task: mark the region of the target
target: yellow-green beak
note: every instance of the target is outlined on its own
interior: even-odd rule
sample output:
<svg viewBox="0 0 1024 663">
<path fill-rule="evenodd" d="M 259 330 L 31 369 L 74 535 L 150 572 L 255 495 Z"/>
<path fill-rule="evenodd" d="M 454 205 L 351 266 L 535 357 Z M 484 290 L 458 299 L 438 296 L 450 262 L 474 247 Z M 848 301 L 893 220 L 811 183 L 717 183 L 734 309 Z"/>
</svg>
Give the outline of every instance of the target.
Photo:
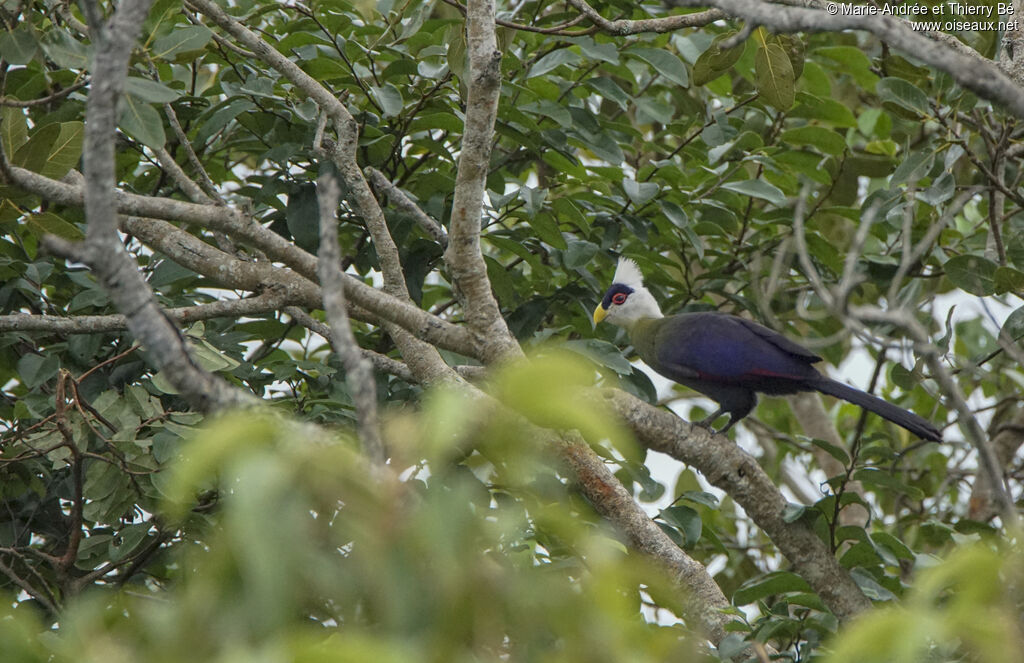
<svg viewBox="0 0 1024 663">
<path fill-rule="evenodd" d="M 602 305 L 598 305 L 595 309 L 593 315 L 593 320 L 595 325 L 600 323 L 608 314 L 608 310 L 602 307 Z"/>
</svg>

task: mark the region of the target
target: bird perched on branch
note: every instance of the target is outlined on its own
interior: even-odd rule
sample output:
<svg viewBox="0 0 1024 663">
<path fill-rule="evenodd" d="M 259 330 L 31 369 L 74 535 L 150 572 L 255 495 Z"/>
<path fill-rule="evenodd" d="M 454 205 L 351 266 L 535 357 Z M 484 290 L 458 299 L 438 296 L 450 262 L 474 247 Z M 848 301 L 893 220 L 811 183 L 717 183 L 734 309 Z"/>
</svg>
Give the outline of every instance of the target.
<svg viewBox="0 0 1024 663">
<path fill-rule="evenodd" d="M 816 391 L 842 399 L 875 413 L 926 440 L 941 441 L 941 432 L 925 419 L 879 398 L 836 381 L 818 372 L 812 365 L 822 359 L 810 351 L 760 324 L 731 315 L 711 312 L 686 313 L 664 317 L 653 295 L 643 286 L 643 277 L 635 262 L 620 258 L 613 281 L 593 315 L 595 324 L 605 320 L 626 329 L 639 356 L 658 373 L 705 395 L 718 403 L 719 409 L 698 424 L 708 426 L 722 414 L 730 414 L 729 422 L 719 432 L 725 432 L 755 408 L 758 392 L 774 395 Z"/>
</svg>

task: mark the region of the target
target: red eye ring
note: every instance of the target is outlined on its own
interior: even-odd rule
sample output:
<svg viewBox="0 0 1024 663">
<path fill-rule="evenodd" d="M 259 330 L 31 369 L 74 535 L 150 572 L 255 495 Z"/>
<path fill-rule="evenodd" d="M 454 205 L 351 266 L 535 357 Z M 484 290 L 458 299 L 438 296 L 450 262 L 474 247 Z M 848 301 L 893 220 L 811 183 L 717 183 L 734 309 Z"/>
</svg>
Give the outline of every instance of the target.
<svg viewBox="0 0 1024 663">
<path fill-rule="evenodd" d="M 624 293 L 617 293 L 613 295 L 611 300 L 613 304 L 618 305 L 624 304 L 628 296 Z"/>
</svg>

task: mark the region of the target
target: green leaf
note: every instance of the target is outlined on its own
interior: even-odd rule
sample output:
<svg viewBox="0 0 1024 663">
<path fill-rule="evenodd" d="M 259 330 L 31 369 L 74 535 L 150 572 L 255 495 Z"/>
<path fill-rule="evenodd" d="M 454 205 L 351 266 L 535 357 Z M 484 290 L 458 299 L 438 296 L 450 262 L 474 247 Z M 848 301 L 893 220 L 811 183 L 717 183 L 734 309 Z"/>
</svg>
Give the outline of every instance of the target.
<svg viewBox="0 0 1024 663">
<path fill-rule="evenodd" d="M 125 96 L 119 126 L 123 131 L 150 148 L 162 148 L 166 142 L 166 137 L 161 116 L 150 104 L 139 101 L 134 96 Z"/>
<path fill-rule="evenodd" d="M 862 568 L 853 568 L 850 573 L 852 578 L 864 594 L 870 599 L 878 601 L 892 601 L 897 598 L 892 592 L 881 585 L 878 582 L 869 572 Z"/>
<path fill-rule="evenodd" d="M 783 192 L 777 187 L 769 183 L 762 180 L 744 180 L 746 181 L 728 182 L 722 185 L 722 188 L 744 195 L 765 200 L 777 206 L 784 206 L 787 202 L 787 198 Z"/>
<path fill-rule="evenodd" d="M 641 207 L 655 197 L 659 191 L 659 187 L 657 183 L 649 182 L 641 182 L 628 178 L 623 178 L 622 183 L 623 187 L 627 195 L 637 208 Z"/>
<path fill-rule="evenodd" d="M 800 519 L 807 511 L 807 507 L 799 504 L 787 503 L 783 511 L 782 518 L 784 522 L 791 523 Z"/>
<path fill-rule="evenodd" d="M 573 51 L 567 48 L 562 48 L 551 52 L 540 58 L 531 68 L 527 77 L 530 78 L 541 76 L 563 65 L 576 65 L 581 63 L 582 59 L 580 55 Z"/>
<path fill-rule="evenodd" d="M 84 136 L 84 123 L 77 122 L 64 122 L 59 125 L 59 132 L 48 153 L 46 163 L 39 172 L 43 175 L 52 179 L 60 179 L 70 170 L 78 164 L 82 151 Z"/>
<path fill-rule="evenodd" d="M 685 88 L 689 86 L 689 78 L 685 65 L 677 55 L 664 50 L 640 47 L 633 47 L 625 51 L 628 54 L 648 62 L 656 71 L 667 79 Z"/>
<path fill-rule="evenodd" d="M 29 353 L 22 356 L 17 362 L 17 372 L 26 388 L 33 390 L 52 379 L 56 377 L 60 364 L 59 356 L 54 354 L 41 355 L 33 353 Z"/>
<path fill-rule="evenodd" d="M 14 165 L 39 173 L 44 169 L 61 132 L 60 124 L 52 123 L 34 130 L 28 140 L 14 154 L 11 161 Z"/>
<path fill-rule="evenodd" d="M 530 226 L 536 233 L 540 239 L 555 248 L 563 250 L 567 249 L 567 243 L 558 228 L 558 223 L 552 215 L 545 211 L 542 211 L 536 214 L 528 216 L 527 220 Z"/>
<path fill-rule="evenodd" d="M 601 43 L 595 42 L 593 38 L 589 36 L 585 36 L 579 40 L 578 44 L 583 55 L 589 58 L 606 62 L 613 64 L 619 64 L 619 48 L 618 44 L 613 42 Z"/>
<path fill-rule="evenodd" d="M 876 86 L 876 92 L 883 101 L 892 103 L 898 106 L 922 115 L 931 115 L 927 95 L 919 88 L 908 81 L 899 78 L 889 77 L 879 81 Z"/>
<path fill-rule="evenodd" d="M 569 350 L 585 356 L 599 365 L 610 369 L 619 375 L 630 375 L 633 370 L 633 366 L 616 346 L 606 341 L 594 338 L 587 339 L 575 339 L 566 341 L 561 345 Z"/>
<path fill-rule="evenodd" d="M 995 294 L 1003 294 L 1007 293 L 1024 294 L 1024 273 L 1011 267 L 1003 266 L 999 266 L 996 270 L 994 276 L 994 284 Z"/>
<path fill-rule="evenodd" d="M 125 92 L 136 97 L 143 102 L 152 103 L 170 103 L 182 96 L 177 92 L 159 82 L 144 78 L 129 76 L 125 82 Z"/>
<path fill-rule="evenodd" d="M 776 571 L 747 581 L 733 594 L 732 601 L 734 605 L 745 605 L 773 595 L 791 592 L 806 592 L 811 589 L 807 582 L 802 578 L 794 573 L 786 571 Z"/>
<path fill-rule="evenodd" d="M 24 222 L 29 232 L 39 238 L 47 234 L 51 234 L 70 241 L 77 241 L 83 239 L 84 235 L 79 228 L 52 212 L 46 212 L 38 214 L 34 214 L 25 218 Z"/>
<path fill-rule="evenodd" d="M 370 90 L 372 95 L 382 110 L 385 117 L 393 117 L 399 115 L 402 111 L 404 107 L 404 101 L 398 88 L 390 83 L 386 83 L 381 86 L 370 86 Z"/>
<path fill-rule="evenodd" d="M 626 110 L 629 106 L 631 98 L 614 80 L 608 77 L 599 76 L 587 79 L 585 84 L 604 98 L 618 105 L 622 110 Z"/>
<path fill-rule="evenodd" d="M 1001 335 L 1013 341 L 1017 341 L 1024 338 L 1024 306 L 1016 309 L 1008 316 L 1001 329 Z"/>
<path fill-rule="evenodd" d="M 177 27 L 167 35 L 156 40 L 150 48 L 150 55 L 155 59 L 173 60 L 179 55 L 202 50 L 211 39 L 213 32 L 205 26 L 193 25 L 184 27 Z"/>
<path fill-rule="evenodd" d="M 813 445 L 821 449 L 845 466 L 849 466 L 850 460 L 848 452 L 844 449 L 825 440 L 814 438 L 805 438 Z"/>
<path fill-rule="evenodd" d="M 19 108 L 6 106 L 8 107 L 0 107 L 0 145 L 9 159 L 28 139 L 28 126 L 27 119 L 23 110 Z"/>
<path fill-rule="evenodd" d="M 813 55 L 824 58 L 837 65 L 836 70 L 844 74 L 851 75 L 860 87 L 870 90 L 874 88 L 879 79 L 871 70 L 873 65 L 871 61 L 862 49 L 854 46 L 833 46 L 817 48 L 813 51 Z"/>
<path fill-rule="evenodd" d="M 289 193 L 285 218 L 288 231 L 297 244 L 303 249 L 315 254 L 319 246 L 319 210 L 316 186 L 308 183 Z"/>
<path fill-rule="evenodd" d="M 724 74 L 737 62 L 742 55 L 745 48 L 745 43 L 741 43 L 728 49 L 721 49 L 722 42 L 735 36 L 737 32 L 734 31 L 717 36 L 712 43 L 697 59 L 693 67 L 693 83 L 698 86 L 702 86 Z"/>
<path fill-rule="evenodd" d="M 780 110 L 788 110 L 793 104 L 795 97 L 795 78 L 791 62 L 788 55 L 783 47 L 775 43 L 769 43 L 755 51 L 755 84 L 762 97 L 770 104 Z"/>
<path fill-rule="evenodd" d="M 839 134 L 823 127 L 811 126 L 806 126 L 784 131 L 780 136 L 783 141 L 798 146 L 812 146 L 827 154 L 834 155 L 842 154 L 847 148 L 845 139 Z"/>
<path fill-rule="evenodd" d="M 27 65 L 33 60 L 39 49 L 38 35 L 31 21 L 24 21 L 13 28 L 0 33 L 0 58 L 13 65 Z"/>
<path fill-rule="evenodd" d="M 862 482 L 869 487 L 877 489 L 881 492 L 888 492 L 895 491 L 906 495 L 913 500 L 919 500 L 923 498 L 923 492 L 918 488 L 905 483 L 897 476 L 876 468 L 863 468 L 856 471 L 853 476 L 854 479 Z"/>
<path fill-rule="evenodd" d="M 683 505 L 676 505 L 665 508 L 659 513 L 659 517 L 682 532 L 684 536 L 684 545 L 691 548 L 699 541 L 702 530 L 702 521 L 698 512 L 691 507 Z"/>
<path fill-rule="evenodd" d="M 40 40 L 40 44 L 44 52 L 54 63 L 63 68 L 78 70 L 83 70 L 88 67 L 91 55 L 91 48 L 74 38 L 68 33 L 60 29 L 53 29 L 46 32 Z"/>
<path fill-rule="evenodd" d="M 563 257 L 564 264 L 567 269 L 578 269 L 588 265 L 601 248 L 594 243 L 584 240 L 572 239 L 567 242 L 568 245 Z"/>
<path fill-rule="evenodd" d="M 960 255 L 952 258 L 945 263 L 944 267 L 947 278 L 957 287 L 964 291 L 977 296 L 986 296 L 994 294 L 996 290 L 995 276 L 998 265 L 992 261 L 981 256 L 971 255 Z"/>
</svg>

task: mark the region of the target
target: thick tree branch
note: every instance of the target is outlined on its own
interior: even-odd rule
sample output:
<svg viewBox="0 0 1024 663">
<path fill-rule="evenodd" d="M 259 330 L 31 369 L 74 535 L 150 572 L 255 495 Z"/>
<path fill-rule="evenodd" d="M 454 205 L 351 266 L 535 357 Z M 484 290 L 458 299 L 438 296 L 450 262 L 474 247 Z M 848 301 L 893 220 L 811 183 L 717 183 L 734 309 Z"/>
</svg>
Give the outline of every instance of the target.
<svg viewBox="0 0 1024 663">
<path fill-rule="evenodd" d="M 358 124 L 343 104 L 326 88 L 256 34 L 229 15 L 211 0 L 188 0 L 190 4 L 208 16 L 226 32 L 252 51 L 267 64 L 278 71 L 316 103 L 333 124 L 338 140 L 330 156 L 348 192 L 348 199 L 363 220 L 373 239 L 384 280 L 384 292 L 402 306 L 425 315 L 438 327 L 442 321 L 418 309 L 409 300 L 399 253 L 387 227 L 383 213 L 357 163 Z M 423 327 L 412 327 L 382 312 L 381 316 L 396 324 L 385 324 L 385 328 L 395 341 L 412 370 L 430 381 L 437 378 L 458 379 L 430 343 L 434 340 L 423 337 Z M 358 303 L 357 296 L 348 292 L 358 281 L 346 275 L 346 294 Z"/>
<path fill-rule="evenodd" d="M 127 330 L 127 318 L 120 314 L 105 315 L 61 316 L 45 315 L 13 314 L 0 316 L 0 331 L 45 332 L 61 334 L 91 334 Z M 177 323 L 182 324 L 222 317 L 236 318 L 263 314 L 277 310 L 288 302 L 281 290 L 272 287 L 258 295 L 241 299 L 223 300 L 195 306 L 167 309 L 163 312 Z"/>
<path fill-rule="evenodd" d="M 377 390 L 372 365 L 360 352 L 349 321 L 340 266 L 341 258 L 338 244 L 336 215 L 339 199 L 339 188 L 333 174 L 322 174 L 317 182 L 320 235 L 318 258 L 320 280 L 323 297 L 323 306 L 331 327 L 331 344 L 341 359 L 346 373 L 346 380 L 356 413 L 358 432 L 365 452 L 372 463 L 383 466 L 386 461 L 386 455 L 380 433 L 377 417 Z"/>
<path fill-rule="evenodd" d="M 360 348 L 362 355 L 372 363 L 375 369 L 395 376 L 408 382 L 417 382 L 413 373 L 406 364 L 371 350 Z M 315 319 L 302 309 L 294 306 L 284 307 L 283 312 L 290 316 L 301 325 L 311 331 L 330 341 L 332 331 L 328 325 Z"/>
<path fill-rule="evenodd" d="M 726 634 L 725 627 L 732 619 L 724 612 L 731 607 L 726 597 L 702 564 L 688 555 L 665 534 L 640 507 L 607 466 L 584 441 L 567 437 L 555 441 L 563 459 L 575 475 L 582 491 L 600 514 L 614 524 L 627 539 L 632 547 L 649 556 L 671 572 L 679 584 L 690 592 L 695 605 L 692 609 L 707 632 L 708 638 L 718 645 Z"/>
<path fill-rule="evenodd" d="M 90 32 L 96 47 L 92 83 L 86 110 L 86 130 L 83 154 L 85 183 L 82 189 L 87 225 L 85 242 L 74 244 L 53 236 L 45 236 L 41 245 L 53 254 L 88 265 L 105 288 L 115 306 L 124 313 L 129 330 L 147 348 L 156 368 L 166 374 L 170 382 L 200 409 L 255 403 L 252 394 L 231 387 L 192 361 L 187 342 L 172 321 L 165 316 L 132 259 L 121 244 L 118 234 L 117 204 L 115 198 L 115 135 L 118 101 L 123 91 L 131 51 L 140 27 L 148 12 L 152 0 L 126 0 L 119 4 L 112 18 L 103 24 L 100 9 L 90 2 L 83 3 L 83 9 L 90 18 Z"/>
<path fill-rule="evenodd" d="M 787 523 L 783 516 L 787 502 L 772 481 L 752 457 L 725 436 L 713 434 L 702 428 L 689 425 L 670 412 L 655 408 L 620 390 L 609 389 L 601 392 L 608 406 L 614 409 L 647 447 L 667 454 L 698 469 L 709 482 L 727 492 L 759 526 L 793 565 L 795 572 L 805 579 L 839 620 L 845 621 L 868 609 L 871 605 L 846 570 L 841 567 L 824 542 L 801 520 Z"/>
<path fill-rule="evenodd" d="M 283 262 L 308 279 L 316 281 L 316 258 L 277 234 L 230 207 L 197 204 L 166 198 L 153 197 L 117 192 L 118 211 L 123 214 L 152 219 L 175 220 L 220 232 L 260 249 L 271 259 Z M 344 275 L 346 295 L 351 302 L 381 317 L 402 326 L 418 338 L 468 356 L 473 355 L 471 338 L 467 330 L 447 322 L 409 303 L 390 296 L 349 275 Z M 83 187 L 51 179 L 5 163 L 4 174 L 9 182 L 52 202 L 72 206 L 83 206 Z"/>
<path fill-rule="evenodd" d="M 584 0 L 570 0 L 568 2 L 602 30 L 612 35 L 623 36 L 649 32 L 660 33 L 669 32 L 690 27 L 701 27 L 727 16 L 721 11 L 717 10 L 709 10 L 696 13 L 649 19 L 627 20 L 612 20 L 606 19 L 589 4 Z"/>
<path fill-rule="evenodd" d="M 367 167 L 365 171 L 372 186 L 378 191 L 378 196 L 382 195 L 401 212 L 412 217 L 420 228 L 443 247 L 447 247 L 448 239 L 447 234 L 440 224 L 429 216 L 400 189 L 387 179 L 385 175 L 373 167 Z"/>
<path fill-rule="evenodd" d="M 457 294 L 463 305 L 464 314 L 483 361 L 488 364 L 499 358 L 521 356 L 519 345 L 509 331 L 492 291 L 480 245 L 480 238 L 486 180 L 489 171 L 491 151 L 501 83 L 501 54 L 496 45 L 493 0 L 470 0 L 467 5 L 466 18 L 467 51 L 469 78 L 462 148 L 459 157 L 448 244 L 444 256 Z"/>
</svg>

